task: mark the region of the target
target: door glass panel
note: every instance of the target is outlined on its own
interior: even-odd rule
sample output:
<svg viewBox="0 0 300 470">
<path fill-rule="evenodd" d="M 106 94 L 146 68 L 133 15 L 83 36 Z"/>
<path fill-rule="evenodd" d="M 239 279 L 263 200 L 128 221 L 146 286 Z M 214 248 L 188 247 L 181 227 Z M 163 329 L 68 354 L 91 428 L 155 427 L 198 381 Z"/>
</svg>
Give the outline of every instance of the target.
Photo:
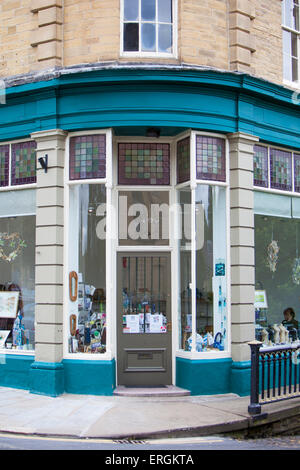
<svg viewBox="0 0 300 470">
<path fill-rule="evenodd" d="M 119 193 L 119 244 L 128 246 L 137 245 L 151 245 L 156 246 L 169 244 L 169 191 L 124 191 Z"/>
<path fill-rule="evenodd" d="M 168 274 L 167 257 L 159 256 L 142 256 L 124 256 L 121 263 L 122 295 L 122 312 L 123 334 L 162 334 L 167 332 L 167 284 Z"/>
</svg>

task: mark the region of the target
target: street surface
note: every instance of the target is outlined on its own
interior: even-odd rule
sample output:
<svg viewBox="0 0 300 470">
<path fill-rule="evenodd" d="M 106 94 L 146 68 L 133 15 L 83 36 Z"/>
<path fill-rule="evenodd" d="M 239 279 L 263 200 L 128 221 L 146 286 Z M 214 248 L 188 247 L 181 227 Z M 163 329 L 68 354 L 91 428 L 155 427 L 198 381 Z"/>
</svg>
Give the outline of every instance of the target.
<svg viewBox="0 0 300 470">
<path fill-rule="evenodd" d="M 123 440 L 118 441 L 99 439 L 75 439 L 20 436 L 5 434 L 0 434 L 0 450 L 94 450 L 109 451 L 108 456 L 113 451 L 132 451 L 133 456 L 135 451 L 150 451 L 155 452 L 163 450 L 174 451 L 178 450 L 185 451 L 191 451 L 204 450 L 213 451 L 218 450 L 225 451 L 229 450 L 233 451 L 248 450 L 262 450 L 275 451 L 300 450 L 300 436 L 276 437 L 261 439 L 253 439 L 245 440 L 216 436 L 167 439 L 162 439 L 142 441 L 129 441 Z"/>
</svg>

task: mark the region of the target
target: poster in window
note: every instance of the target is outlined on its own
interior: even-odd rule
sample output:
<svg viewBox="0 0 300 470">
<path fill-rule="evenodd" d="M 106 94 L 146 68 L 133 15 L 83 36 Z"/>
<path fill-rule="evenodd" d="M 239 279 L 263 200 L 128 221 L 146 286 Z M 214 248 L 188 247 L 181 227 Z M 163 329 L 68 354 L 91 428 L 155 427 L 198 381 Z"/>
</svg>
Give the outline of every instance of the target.
<svg viewBox="0 0 300 470">
<path fill-rule="evenodd" d="M 0 318 L 16 318 L 18 305 L 19 296 L 19 292 L 17 291 L 2 291 L 4 292 L 0 292 Z"/>
</svg>

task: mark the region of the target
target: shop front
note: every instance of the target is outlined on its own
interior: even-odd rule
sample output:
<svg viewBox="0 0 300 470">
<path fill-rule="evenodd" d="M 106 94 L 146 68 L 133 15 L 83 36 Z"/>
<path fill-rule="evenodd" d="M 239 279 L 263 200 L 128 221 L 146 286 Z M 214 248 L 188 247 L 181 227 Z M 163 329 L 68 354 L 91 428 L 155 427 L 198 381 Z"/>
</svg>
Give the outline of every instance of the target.
<svg viewBox="0 0 300 470">
<path fill-rule="evenodd" d="M 0 117 L 5 124 L 0 129 L 0 294 L 1 348 L 0 385 L 22 388 L 38 393 L 56 396 L 64 392 L 109 395 L 120 385 L 128 387 L 177 385 L 195 394 L 250 393 L 250 341 L 257 337 L 267 346 L 278 341 L 276 326 L 282 324 L 284 308 L 291 307 L 299 320 L 298 280 L 299 275 L 298 232 L 299 206 L 299 112 L 288 90 L 243 74 L 223 73 L 194 68 L 105 66 L 95 70 L 71 70 L 8 87 L 6 108 L 0 108 Z M 279 332 L 279 341 L 298 341 L 297 324 L 289 318 L 288 332 Z"/>
<path fill-rule="evenodd" d="M 67 214 L 69 228 L 67 256 L 68 262 L 69 290 L 66 294 L 65 345 L 65 362 L 79 360 L 102 361 L 116 359 L 116 385 L 131 386 L 160 386 L 176 384 L 176 357 L 186 358 L 202 356 L 208 358 L 229 357 L 230 333 L 227 304 L 228 300 L 228 229 L 226 218 L 228 211 L 227 156 L 227 141 L 223 136 L 189 131 L 175 138 L 141 138 L 137 137 L 117 138 L 109 131 L 68 134 L 69 165 L 66 169 Z M 97 164 L 103 161 L 101 169 Z"/>
</svg>

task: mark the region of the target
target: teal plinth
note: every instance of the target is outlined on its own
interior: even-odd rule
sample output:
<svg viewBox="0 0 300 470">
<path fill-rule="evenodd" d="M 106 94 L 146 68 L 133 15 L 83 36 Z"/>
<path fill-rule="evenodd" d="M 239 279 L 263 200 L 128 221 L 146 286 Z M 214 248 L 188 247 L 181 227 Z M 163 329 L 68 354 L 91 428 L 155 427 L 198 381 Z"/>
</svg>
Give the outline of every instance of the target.
<svg viewBox="0 0 300 470">
<path fill-rule="evenodd" d="M 32 393 L 56 397 L 64 392 L 64 367 L 62 363 L 55 363 L 33 362 L 31 366 L 29 377 L 30 385 L 30 392 Z"/>
<path fill-rule="evenodd" d="M 99 395 L 112 395 L 115 388 L 115 360 L 107 361 L 100 361 L 96 360 L 92 361 L 84 360 L 64 360 L 65 388 L 66 393 Z"/>
<path fill-rule="evenodd" d="M 230 393 L 231 371 L 232 359 L 230 358 L 206 360 L 193 360 L 177 357 L 176 360 L 176 385 L 191 391 L 191 395 L 210 395 Z"/>
<path fill-rule="evenodd" d="M 0 355 L 0 386 L 3 386 L 20 389 L 24 389 L 28 390 L 30 387 L 29 374 L 30 368 L 34 360 L 34 356 L 17 355 L 9 354 Z"/>
<path fill-rule="evenodd" d="M 233 362 L 231 368 L 231 392 L 239 395 L 240 396 L 246 396 L 250 395 L 251 379 L 251 361 L 245 361 L 243 362 Z"/>
</svg>

